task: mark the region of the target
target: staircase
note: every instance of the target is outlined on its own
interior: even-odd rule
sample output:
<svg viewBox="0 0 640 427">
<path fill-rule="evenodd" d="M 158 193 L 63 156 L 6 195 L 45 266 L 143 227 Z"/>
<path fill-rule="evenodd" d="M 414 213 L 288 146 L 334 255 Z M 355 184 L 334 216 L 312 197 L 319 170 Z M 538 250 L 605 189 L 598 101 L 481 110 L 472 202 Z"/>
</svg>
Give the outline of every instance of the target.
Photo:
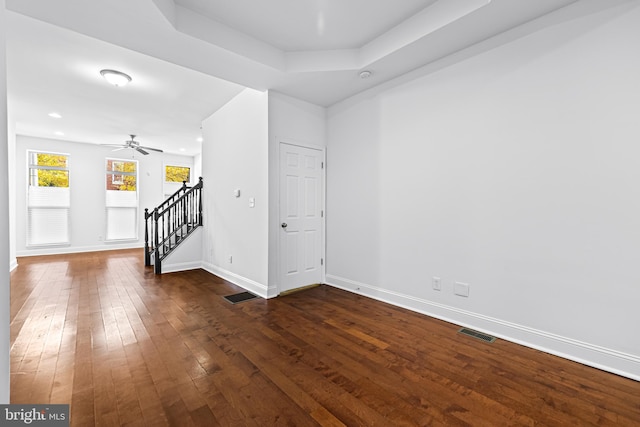
<svg viewBox="0 0 640 427">
<path fill-rule="evenodd" d="M 203 182 L 200 176 L 198 183 L 192 187 L 188 187 L 184 181 L 182 187 L 152 211 L 145 209 L 145 266 L 154 265 L 155 274 L 162 274 L 162 261 L 173 251 L 198 227 L 203 225 L 202 214 L 202 194 Z"/>
</svg>

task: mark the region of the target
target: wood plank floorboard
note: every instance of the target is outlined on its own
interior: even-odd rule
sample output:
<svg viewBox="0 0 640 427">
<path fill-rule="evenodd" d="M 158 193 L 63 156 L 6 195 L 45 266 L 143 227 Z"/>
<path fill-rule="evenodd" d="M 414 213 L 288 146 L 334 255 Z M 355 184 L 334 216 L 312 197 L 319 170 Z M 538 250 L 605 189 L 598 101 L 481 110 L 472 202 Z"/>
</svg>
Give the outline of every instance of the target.
<svg viewBox="0 0 640 427">
<path fill-rule="evenodd" d="M 456 334 L 458 326 L 324 285 L 270 300 L 256 299 L 233 305 L 221 297 L 244 290 L 202 270 L 157 275 L 144 266 L 141 250 L 116 251 L 21 258 L 11 277 L 11 403 L 70 403 L 72 426 L 83 426 L 455 426 L 640 426 L 640 383 L 502 340 L 489 344 Z"/>
</svg>

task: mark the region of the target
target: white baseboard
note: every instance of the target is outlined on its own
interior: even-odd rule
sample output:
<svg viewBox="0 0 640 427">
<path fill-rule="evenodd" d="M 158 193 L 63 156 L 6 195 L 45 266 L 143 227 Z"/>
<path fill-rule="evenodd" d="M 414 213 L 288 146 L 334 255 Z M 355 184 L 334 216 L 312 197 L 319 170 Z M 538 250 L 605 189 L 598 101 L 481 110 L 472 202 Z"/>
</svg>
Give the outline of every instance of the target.
<svg viewBox="0 0 640 427">
<path fill-rule="evenodd" d="M 279 296 L 279 291 L 277 287 L 272 286 L 267 288 L 267 294 L 266 298 L 268 299 L 270 298 L 274 298 Z"/>
<path fill-rule="evenodd" d="M 9 271 L 11 272 L 17 268 L 18 267 L 18 263 L 16 258 L 14 258 L 10 260 L 10 269 Z"/>
<path fill-rule="evenodd" d="M 168 264 L 162 263 L 162 274 L 183 271 L 192 270 L 202 268 L 202 261 L 194 261 L 192 262 L 184 262 L 180 263 Z M 153 266 L 153 261 L 152 264 Z"/>
<path fill-rule="evenodd" d="M 17 257 L 24 257 L 44 255 L 69 254 L 71 253 L 94 252 L 127 249 L 142 249 L 145 244 L 138 242 L 121 244 L 117 243 L 105 243 L 104 245 L 88 246 L 61 246 L 46 248 L 43 247 L 23 250 L 16 252 Z"/>
<path fill-rule="evenodd" d="M 207 262 L 203 262 L 201 268 L 207 271 L 249 291 L 263 298 L 270 298 L 267 286 L 219 267 Z"/>
<path fill-rule="evenodd" d="M 395 292 L 333 275 L 326 275 L 326 281 L 328 285 L 365 296 L 458 325 L 471 328 L 506 340 L 583 364 L 629 378 L 640 381 L 640 356 L 629 354 L 587 343 L 479 314 L 408 295 Z"/>
</svg>

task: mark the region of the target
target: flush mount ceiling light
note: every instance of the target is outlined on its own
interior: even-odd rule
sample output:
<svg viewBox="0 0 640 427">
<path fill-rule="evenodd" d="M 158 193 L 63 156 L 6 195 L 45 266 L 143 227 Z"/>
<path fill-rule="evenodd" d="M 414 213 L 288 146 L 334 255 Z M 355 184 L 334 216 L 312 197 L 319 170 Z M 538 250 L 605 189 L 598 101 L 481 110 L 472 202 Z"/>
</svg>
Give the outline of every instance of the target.
<svg viewBox="0 0 640 427">
<path fill-rule="evenodd" d="M 371 71 L 367 70 L 366 70 L 359 72 L 359 77 L 363 79 L 369 78 L 372 74 Z"/>
<path fill-rule="evenodd" d="M 115 86 L 120 87 L 124 86 L 132 80 L 130 76 L 126 74 L 119 71 L 107 69 L 104 69 L 99 72 L 105 79 L 106 81 Z"/>
</svg>

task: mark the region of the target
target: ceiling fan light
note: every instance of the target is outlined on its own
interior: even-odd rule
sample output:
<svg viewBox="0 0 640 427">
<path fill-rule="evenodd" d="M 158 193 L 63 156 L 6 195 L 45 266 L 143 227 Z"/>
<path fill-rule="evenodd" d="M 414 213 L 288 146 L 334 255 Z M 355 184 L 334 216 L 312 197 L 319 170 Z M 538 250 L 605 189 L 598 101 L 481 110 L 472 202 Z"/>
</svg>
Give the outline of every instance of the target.
<svg viewBox="0 0 640 427">
<path fill-rule="evenodd" d="M 117 70 L 104 69 L 99 72 L 105 79 L 106 81 L 115 86 L 120 87 L 124 86 L 132 80 L 130 76 Z"/>
</svg>

